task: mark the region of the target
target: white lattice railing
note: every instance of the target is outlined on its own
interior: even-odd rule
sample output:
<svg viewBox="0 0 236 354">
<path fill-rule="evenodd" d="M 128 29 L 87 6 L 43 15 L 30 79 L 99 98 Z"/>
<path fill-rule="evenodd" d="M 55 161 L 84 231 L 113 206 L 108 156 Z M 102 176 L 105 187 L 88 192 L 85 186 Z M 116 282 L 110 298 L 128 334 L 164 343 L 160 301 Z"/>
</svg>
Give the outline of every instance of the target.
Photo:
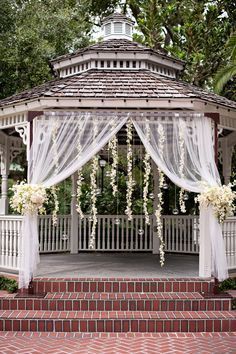
<svg viewBox="0 0 236 354">
<path fill-rule="evenodd" d="M 163 235 L 165 243 L 165 251 L 175 253 L 188 253 L 195 254 L 199 253 L 199 236 L 198 217 L 189 215 L 167 215 L 163 217 Z"/>
<path fill-rule="evenodd" d="M 153 218 L 150 219 L 150 225 L 146 225 L 143 216 L 134 215 L 132 221 L 128 222 L 127 216 L 121 215 L 99 215 L 98 220 L 95 251 L 152 251 Z M 89 236 L 91 232 L 91 223 L 87 215 L 83 220 L 79 220 L 79 251 L 89 251 Z M 115 223 L 118 218 L 119 224 Z"/>
<path fill-rule="evenodd" d="M 155 228 L 152 217 L 150 226 L 145 225 L 143 216 L 135 216 L 131 222 L 128 221 L 126 216 L 99 215 L 96 239 L 96 251 L 152 251 L 153 247 L 153 231 Z M 179 216 L 169 215 L 163 217 L 163 234 L 165 242 L 165 248 L 166 252 L 195 254 L 199 253 L 199 245 L 198 241 L 199 237 L 198 217 L 194 216 Z M 58 218 L 58 223 L 56 227 L 52 225 L 52 220 L 51 216 L 39 216 L 39 233 L 40 253 L 66 252 L 70 250 L 71 224 L 71 215 L 60 215 Z M 20 232 L 22 217 L 18 216 L 0 216 L 0 268 L 12 270 L 17 270 L 18 266 L 18 255 Z M 223 232 L 229 269 L 236 268 L 236 217 L 228 218 L 223 227 Z M 91 228 L 91 223 L 88 216 L 85 216 L 84 220 L 78 222 L 78 251 L 88 251 L 88 241 Z M 119 219 L 119 224 L 115 223 L 117 218 Z"/>
<path fill-rule="evenodd" d="M 40 253 L 48 253 L 61 252 L 65 252 L 70 250 L 71 220 L 71 215 L 62 215 L 58 216 L 57 224 L 55 227 L 52 223 L 52 218 L 50 214 L 46 216 L 39 216 L 39 237 Z"/>
<path fill-rule="evenodd" d="M 18 269 L 18 253 L 20 238 L 20 232 L 22 220 L 22 216 L 0 216 L 0 268 L 5 268 L 13 271 Z"/>
<path fill-rule="evenodd" d="M 225 242 L 227 260 L 229 269 L 235 269 L 236 267 L 236 218 L 234 217 L 229 217 L 223 225 L 223 234 Z"/>
</svg>

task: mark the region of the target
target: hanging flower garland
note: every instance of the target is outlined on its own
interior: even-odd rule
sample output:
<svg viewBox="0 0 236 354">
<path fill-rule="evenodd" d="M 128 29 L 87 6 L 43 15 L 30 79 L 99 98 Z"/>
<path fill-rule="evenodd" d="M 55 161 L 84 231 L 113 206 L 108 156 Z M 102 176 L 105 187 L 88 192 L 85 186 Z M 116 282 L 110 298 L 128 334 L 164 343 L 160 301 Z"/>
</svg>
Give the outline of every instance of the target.
<svg viewBox="0 0 236 354">
<path fill-rule="evenodd" d="M 118 140 L 116 136 L 115 136 L 109 141 L 108 145 L 108 149 L 111 151 L 112 160 L 113 160 L 111 167 L 110 174 L 110 183 L 112 187 L 112 193 L 115 198 L 117 192 L 118 192 L 117 180 L 117 176 L 118 158 Z"/>
<path fill-rule="evenodd" d="M 157 226 L 157 235 L 159 239 L 160 244 L 159 246 L 160 258 L 160 262 L 161 266 L 163 266 L 165 261 L 164 243 L 163 236 L 162 232 L 163 228 L 161 217 L 163 202 L 163 197 L 162 190 L 164 183 L 165 179 L 164 178 L 164 174 L 160 168 L 158 166 L 159 182 L 158 205 L 155 214 Z M 164 147 L 165 139 L 165 133 L 162 124 L 158 124 L 159 144 L 159 151 L 160 157 L 162 160 L 163 156 Z"/>
<path fill-rule="evenodd" d="M 82 210 L 81 203 L 82 189 L 82 183 L 84 179 L 83 177 L 82 170 L 83 169 L 79 169 L 78 171 L 77 184 L 77 200 L 76 209 L 81 219 L 85 218 L 84 217 L 84 214 Z"/>
<path fill-rule="evenodd" d="M 92 161 L 92 171 L 90 176 L 91 186 L 91 199 L 92 203 L 91 208 L 92 224 L 92 228 L 89 240 L 89 249 L 95 249 L 96 225 L 97 227 L 97 209 L 96 205 L 97 199 L 97 182 L 96 178 L 99 165 L 99 160 L 98 156 L 94 156 L 93 160 Z M 93 137 L 95 141 L 97 134 L 97 124 L 95 120 L 94 124 L 94 128 Z"/>
<path fill-rule="evenodd" d="M 148 200 L 148 196 L 150 177 L 151 169 L 150 156 L 146 149 L 144 159 L 144 179 L 143 198 L 143 205 L 145 217 L 145 221 L 147 225 L 150 225 L 150 219 L 147 206 Z M 149 143 L 150 140 L 150 128 L 149 124 L 146 124 L 146 138 Z"/>
<path fill-rule="evenodd" d="M 92 203 L 91 207 L 92 221 L 92 230 L 90 235 L 89 244 L 89 248 L 94 250 L 95 246 L 96 227 L 97 225 L 97 209 L 96 205 L 97 199 L 97 183 L 96 179 L 98 167 L 99 165 L 98 160 L 99 162 L 98 156 L 95 156 L 92 161 L 92 170 L 90 178 L 91 182 L 91 199 Z"/>
<path fill-rule="evenodd" d="M 185 156 L 184 137 L 184 127 L 183 123 L 180 123 L 179 130 L 179 139 L 180 157 L 180 163 L 179 170 L 181 178 L 184 179 L 185 176 L 183 171 L 184 171 Z M 182 213 L 186 213 L 186 207 L 184 199 L 185 191 L 183 188 L 181 188 L 179 194 L 179 201 L 180 209 Z"/>
<path fill-rule="evenodd" d="M 57 192 L 57 188 L 56 186 L 52 186 L 51 191 L 53 197 L 54 203 L 54 208 L 52 214 L 52 221 L 54 226 L 56 226 L 57 225 L 59 209 L 59 202 Z"/>
<path fill-rule="evenodd" d="M 32 214 L 30 215 L 39 214 L 43 214 L 46 212 L 44 204 L 47 204 L 48 200 L 46 189 L 44 186 L 37 184 L 26 184 L 24 181 L 19 184 L 13 185 L 12 190 L 14 194 L 10 201 L 11 207 L 17 212 L 23 215 Z"/>
<path fill-rule="evenodd" d="M 204 191 L 194 199 L 199 202 L 200 206 L 206 207 L 211 206 L 213 209 L 214 214 L 218 220 L 219 223 L 222 224 L 226 218 L 233 215 L 235 210 L 233 203 L 236 197 L 236 193 L 231 189 L 232 185 L 230 183 L 229 185 L 217 186 L 211 186 L 213 187 L 206 186 Z"/>
<path fill-rule="evenodd" d="M 56 137 L 57 137 L 58 125 L 56 121 L 53 124 L 52 134 L 53 150 L 54 161 L 55 167 L 55 171 L 54 175 L 57 175 L 59 170 L 59 159 L 57 150 Z M 59 202 L 57 192 L 57 188 L 55 185 L 51 187 L 51 192 L 53 197 L 54 203 L 54 208 L 52 214 L 52 222 L 55 227 L 57 225 L 59 208 Z"/>
<path fill-rule="evenodd" d="M 132 145 L 132 121 L 129 119 L 126 126 L 127 138 L 126 142 L 127 144 L 127 192 L 126 199 L 127 205 L 125 210 L 125 214 L 128 216 L 128 220 L 131 221 L 132 219 L 132 195 L 134 187 L 134 183 L 132 173 L 133 158 Z"/>
<path fill-rule="evenodd" d="M 77 182 L 77 186 L 76 197 L 77 201 L 76 205 L 76 209 L 81 219 L 85 218 L 84 217 L 84 214 L 82 210 L 81 202 L 82 190 L 82 183 L 84 179 L 83 176 L 82 169 L 79 169 L 78 171 Z M 79 140 L 78 142 L 77 150 L 78 152 L 78 159 L 79 159 L 81 151 L 81 145 Z M 80 130 L 80 127 L 79 128 Z"/>
</svg>

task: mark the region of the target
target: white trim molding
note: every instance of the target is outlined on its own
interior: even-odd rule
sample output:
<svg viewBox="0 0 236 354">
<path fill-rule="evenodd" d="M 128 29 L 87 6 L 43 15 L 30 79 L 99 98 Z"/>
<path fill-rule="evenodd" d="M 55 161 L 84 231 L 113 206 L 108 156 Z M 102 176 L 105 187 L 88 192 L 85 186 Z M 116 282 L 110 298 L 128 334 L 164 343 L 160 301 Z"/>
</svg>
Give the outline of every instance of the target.
<svg viewBox="0 0 236 354">
<path fill-rule="evenodd" d="M 13 127 L 19 124 L 21 124 L 27 122 L 27 115 L 26 113 L 23 113 L 19 114 L 7 116 L 0 118 L 0 130 L 3 129 L 10 128 L 8 127 Z"/>
</svg>

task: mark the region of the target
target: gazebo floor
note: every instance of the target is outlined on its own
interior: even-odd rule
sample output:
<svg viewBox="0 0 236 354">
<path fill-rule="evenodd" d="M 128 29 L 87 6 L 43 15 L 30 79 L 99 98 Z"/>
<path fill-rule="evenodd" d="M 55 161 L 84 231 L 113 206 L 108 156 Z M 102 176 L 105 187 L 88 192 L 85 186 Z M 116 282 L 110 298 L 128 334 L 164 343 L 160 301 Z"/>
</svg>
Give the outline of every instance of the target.
<svg viewBox="0 0 236 354">
<path fill-rule="evenodd" d="M 159 261 L 159 255 L 154 255 L 150 253 L 96 253 L 88 253 L 70 254 L 66 253 L 62 254 L 45 254 L 41 255 L 41 259 L 36 276 L 41 277 L 59 277 L 63 278 L 68 277 L 80 277 L 84 278 L 89 277 L 108 277 L 117 278 L 121 277 L 134 278 L 142 278 L 193 277 L 198 277 L 198 256 L 194 255 L 178 254 L 166 254 L 166 259 L 164 267 L 161 267 Z"/>
</svg>

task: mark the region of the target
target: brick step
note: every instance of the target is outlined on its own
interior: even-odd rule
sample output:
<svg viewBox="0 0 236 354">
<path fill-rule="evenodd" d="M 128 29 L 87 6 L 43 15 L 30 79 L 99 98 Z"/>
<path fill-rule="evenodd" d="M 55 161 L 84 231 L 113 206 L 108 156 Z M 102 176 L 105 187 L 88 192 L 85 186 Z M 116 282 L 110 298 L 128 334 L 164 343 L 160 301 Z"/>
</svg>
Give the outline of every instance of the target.
<svg viewBox="0 0 236 354">
<path fill-rule="evenodd" d="M 206 299 L 199 293 L 178 292 L 180 293 L 47 293 L 45 298 L 17 298 L 13 297 L 0 298 L 0 310 L 29 310 L 72 311 L 137 311 L 206 311 L 222 310 L 226 311 L 231 310 L 231 299 L 227 298 L 212 298 Z"/>
<path fill-rule="evenodd" d="M 213 279 L 185 278 L 154 278 L 150 279 L 138 278 L 131 279 L 123 278 L 79 278 L 35 278 L 33 283 L 36 292 L 106 292 L 110 293 L 127 292 L 200 292 L 209 293 L 213 291 L 214 283 Z"/>
<path fill-rule="evenodd" d="M 131 311 L 101 312 L 77 311 L 72 312 L 64 311 L 59 312 L 43 311 L 13 311 L 0 311 L 0 331 L 37 331 L 41 332 L 45 331 L 50 332 L 226 332 L 231 332 L 236 331 L 236 319 L 234 311 L 208 311 L 204 312 L 188 311 L 163 311 L 155 312 L 139 311 L 135 312 Z"/>
</svg>

